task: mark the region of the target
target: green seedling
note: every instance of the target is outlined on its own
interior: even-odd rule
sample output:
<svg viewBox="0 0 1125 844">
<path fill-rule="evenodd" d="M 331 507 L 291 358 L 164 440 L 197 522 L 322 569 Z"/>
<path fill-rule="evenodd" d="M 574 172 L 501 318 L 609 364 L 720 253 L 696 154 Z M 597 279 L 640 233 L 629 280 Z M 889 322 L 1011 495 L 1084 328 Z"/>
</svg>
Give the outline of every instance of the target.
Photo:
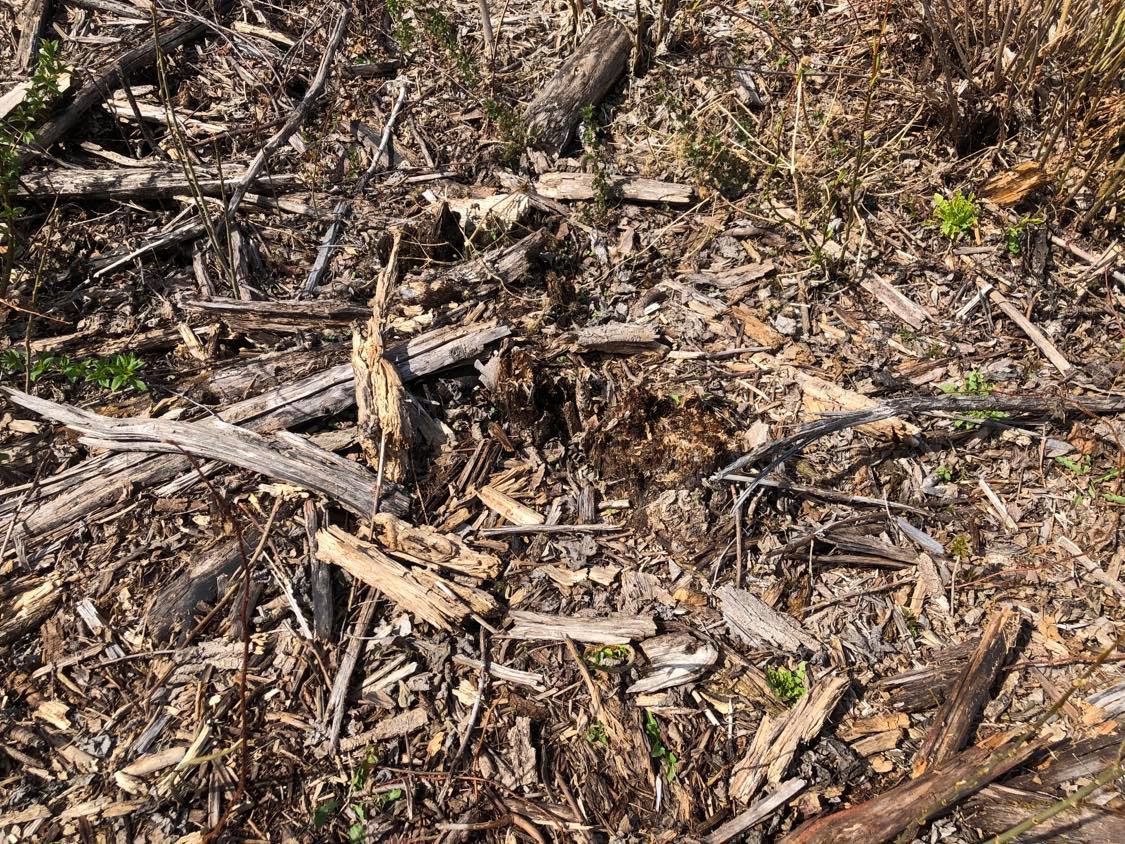
<svg viewBox="0 0 1125 844">
<path fill-rule="evenodd" d="M 661 738 L 659 724 L 654 714 L 649 710 L 645 710 L 644 721 L 644 730 L 649 743 L 651 756 L 661 764 L 661 769 L 667 781 L 672 782 L 676 777 L 676 768 L 678 760 L 676 754 L 666 747 Z"/>
<path fill-rule="evenodd" d="M 962 534 L 955 537 L 950 543 L 947 549 L 950 555 L 959 561 L 965 562 L 971 555 L 971 546 L 969 536 Z"/>
<path fill-rule="evenodd" d="M 139 371 L 145 367 L 145 362 L 132 353 L 117 354 L 107 357 L 75 360 L 66 355 L 46 354 L 33 356 L 29 367 L 23 350 L 9 348 L 0 354 L 0 371 L 5 375 L 14 375 L 26 372 L 29 379 L 33 384 L 50 375 L 60 375 L 70 384 L 82 382 L 99 386 L 112 391 L 124 390 L 140 392 L 147 390 L 147 386 L 139 376 Z"/>
<path fill-rule="evenodd" d="M 950 199 L 935 193 L 933 197 L 934 217 L 931 224 L 939 226 L 942 235 L 952 241 L 958 239 L 976 224 L 978 217 L 978 211 L 974 197 L 971 193 L 966 197 L 959 188 Z"/>
<path fill-rule="evenodd" d="M 1016 256 L 1022 255 L 1024 235 L 1029 225 L 1040 225 L 1044 223 L 1044 218 L 1025 216 L 1015 225 L 1005 229 L 1005 242 L 1007 250 L 1011 255 Z"/>
<path fill-rule="evenodd" d="M 616 668 L 632 662 L 633 654 L 632 648 L 626 644 L 611 644 L 588 650 L 585 658 L 588 663 L 599 668 Z"/>
<path fill-rule="evenodd" d="M 608 736 L 604 725 L 598 721 L 594 721 L 588 727 L 585 734 L 586 739 L 592 746 L 605 748 L 608 747 Z"/>
<path fill-rule="evenodd" d="M 935 477 L 945 483 L 949 483 L 953 482 L 954 476 L 953 471 L 950 467 L 944 466 L 939 466 L 935 471 Z"/>
<path fill-rule="evenodd" d="M 804 696 L 807 690 L 806 681 L 806 673 L 807 665 L 803 660 L 792 670 L 783 666 L 766 668 L 765 673 L 767 684 L 779 700 L 789 706 Z"/>
<path fill-rule="evenodd" d="M 995 384 L 988 382 L 980 371 L 974 369 L 967 374 L 963 382 L 955 385 L 949 384 L 938 387 L 945 393 L 960 396 L 987 396 L 994 392 Z M 965 416 L 980 419 L 1003 419 L 1008 418 L 1007 412 L 989 410 L 966 411 Z M 954 428 L 963 430 L 977 427 L 976 423 L 965 420 L 957 420 L 954 424 Z"/>
</svg>

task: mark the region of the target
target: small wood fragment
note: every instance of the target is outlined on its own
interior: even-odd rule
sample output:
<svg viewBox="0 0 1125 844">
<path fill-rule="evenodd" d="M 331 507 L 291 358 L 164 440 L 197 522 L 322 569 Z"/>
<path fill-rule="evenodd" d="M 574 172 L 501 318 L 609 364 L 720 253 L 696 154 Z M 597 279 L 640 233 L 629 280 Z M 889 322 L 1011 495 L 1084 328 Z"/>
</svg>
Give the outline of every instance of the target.
<svg viewBox="0 0 1125 844">
<path fill-rule="evenodd" d="M 1073 366 L 1050 340 L 1013 305 L 1001 292 L 982 281 L 977 283 L 983 292 L 987 291 L 990 299 L 1007 317 L 1011 319 L 1061 374 L 1066 375 L 1072 370 Z"/>
<path fill-rule="evenodd" d="M 807 786 L 806 779 L 792 778 L 780 784 L 768 795 L 762 798 L 705 837 L 705 844 L 723 844 L 739 837 L 753 826 L 769 817 L 772 813 L 786 804 Z"/>
<path fill-rule="evenodd" d="M 667 347 L 658 341 L 658 334 L 652 326 L 623 323 L 611 323 L 606 325 L 582 328 L 577 332 L 576 345 L 580 351 L 610 353 L 627 355 L 666 351 Z"/>
<path fill-rule="evenodd" d="M 861 282 L 861 286 L 875 297 L 895 316 L 916 330 L 920 330 L 926 322 L 933 321 L 933 317 L 923 308 L 905 295 L 892 284 L 881 278 L 873 276 Z"/>
<path fill-rule="evenodd" d="M 654 636 L 657 629 L 652 618 L 645 616 L 614 615 L 597 617 L 552 616 L 539 613 L 514 610 L 509 613 L 514 625 L 506 632 L 510 638 L 534 640 L 565 641 L 568 637 L 574 641 L 595 644 L 624 644 Z"/>
<path fill-rule="evenodd" d="M 431 573 L 409 569 L 388 556 L 377 546 L 351 535 L 334 525 L 317 533 L 317 554 L 319 559 L 340 567 L 356 578 L 384 594 L 402 608 L 442 630 L 451 631 L 473 610 L 461 597 L 462 587 L 455 589 L 453 584 Z"/>
<path fill-rule="evenodd" d="M 766 782 L 777 783 L 784 777 L 800 745 L 818 734 L 851 682 L 845 675 L 833 675 L 820 680 L 786 713 L 775 718 L 764 716 L 748 752 L 735 764 L 731 777 L 730 789 L 732 798 L 747 803 Z"/>
<path fill-rule="evenodd" d="M 640 642 L 640 648 L 650 664 L 644 676 L 626 689 L 627 694 L 650 693 L 691 683 L 704 675 L 709 667 L 715 663 L 718 657 L 718 651 L 714 646 L 685 633 L 671 633 Z"/>
<path fill-rule="evenodd" d="M 477 496 L 482 503 L 506 520 L 515 525 L 542 525 L 545 521 L 545 517 L 530 508 L 491 486 L 483 486 L 477 492 Z"/>
<path fill-rule="evenodd" d="M 644 178 L 621 176 L 598 176 L 591 173 L 569 172 L 549 172 L 540 176 L 535 185 L 536 194 L 549 199 L 564 201 L 590 201 L 604 194 L 627 202 L 642 203 L 661 203 L 678 206 L 688 206 L 696 200 L 693 186 Z"/>
<path fill-rule="evenodd" d="M 723 586 L 715 593 L 720 600 L 723 617 L 733 633 L 746 639 L 755 644 L 767 643 L 785 651 L 796 652 L 803 648 L 813 653 L 823 652 L 823 647 L 818 640 L 803 630 L 798 621 L 787 614 L 776 611 L 748 591 L 730 586 Z"/>
</svg>

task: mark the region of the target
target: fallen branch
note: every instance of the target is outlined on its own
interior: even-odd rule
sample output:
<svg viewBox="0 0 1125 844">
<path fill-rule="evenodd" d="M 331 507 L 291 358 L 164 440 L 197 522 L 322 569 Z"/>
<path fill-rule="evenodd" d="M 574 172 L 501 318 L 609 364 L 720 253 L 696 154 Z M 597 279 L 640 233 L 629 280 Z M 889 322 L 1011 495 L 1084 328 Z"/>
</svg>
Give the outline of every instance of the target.
<svg viewBox="0 0 1125 844">
<path fill-rule="evenodd" d="M 324 494 L 358 516 L 366 518 L 375 510 L 377 480 L 375 475 L 358 464 L 319 448 L 298 435 L 282 431 L 270 438 L 214 417 L 198 422 L 183 422 L 160 419 L 112 418 L 33 396 L 8 388 L 1 390 L 15 404 L 76 431 L 85 445 L 115 451 L 134 451 L 164 453 L 183 453 L 231 464 Z M 393 485 L 386 483 L 379 498 L 379 508 L 402 515 L 408 508 L 408 501 Z"/>
</svg>

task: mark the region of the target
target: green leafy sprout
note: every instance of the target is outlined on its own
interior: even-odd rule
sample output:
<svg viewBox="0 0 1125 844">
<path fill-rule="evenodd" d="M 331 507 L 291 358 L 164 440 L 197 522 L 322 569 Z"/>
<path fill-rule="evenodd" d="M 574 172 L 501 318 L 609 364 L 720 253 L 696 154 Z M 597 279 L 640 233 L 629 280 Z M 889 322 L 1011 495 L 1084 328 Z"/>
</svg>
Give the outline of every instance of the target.
<svg viewBox="0 0 1125 844">
<path fill-rule="evenodd" d="M 1117 479 L 1122 475 L 1122 469 L 1113 469 L 1096 476 L 1092 476 L 1093 466 L 1088 455 L 1079 461 L 1063 456 L 1058 456 L 1054 458 L 1057 463 L 1078 477 L 1089 477 L 1085 491 L 1080 491 L 1075 495 L 1074 503 L 1079 505 L 1087 502 L 1093 498 L 1099 498 L 1113 504 L 1125 505 L 1125 496 L 1099 490 L 1100 486 Z"/>
<path fill-rule="evenodd" d="M 952 241 L 959 238 L 974 226 L 978 218 L 978 211 L 974 197 L 971 193 L 966 197 L 959 188 L 951 198 L 946 198 L 936 192 L 933 197 L 934 213 L 933 224 L 938 225 L 943 236 Z"/>
<path fill-rule="evenodd" d="M 599 746 L 603 748 L 608 747 L 608 736 L 604 725 L 599 721 L 594 721 L 588 727 L 585 734 L 586 741 L 595 747 Z"/>
<path fill-rule="evenodd" d="M 26 372 L 29 380 L 33 383 L 51 375 L 59 375 L 71 384 L 82 382 L 99 386 L 112 391 L 124 390 L 142 392 L 147 390 L 147 385 L 138 375 L 145 365 L 144 361 L 131 353 L 116 354 L 111 356 L 80 359 L 74 359 L 64 354 L 44 354 L 32 356 L 29 366 L 24 350 L 9 348 L 0 353 L 0 373 L 10 376 Z"/>
<path fill-rule="evenodd" d="M 661 768 L 666 780 L 671 783 L 676 777 L 677 756 L 663 742 L 660 732 L 659 724 L 655 715 L 649 710 L 645 710 L 644 719 L 644 730 L 649 743 L 651 756 L 661 764 Z"/>
<path fill-rule="evenodd" d="M 939 387 L 944 393 L 960 396 L 987 396 L 994 392 L 996 385 L 988 381 L 979 370 L 975 369 L 966 374 L 964 381 L 958 384 L 947 384 Z M 992 419 L 996 420 L 1008 418 L 1009 414 L 1003 411 L 987 410 L 966 411 L 966 416 L 978 419 Z M 954 428 L 964 430 L 976 427 L 976 423 L 965 420 L 957 420 L 954 424 Z"/>
<path fill-rule="evenodd" d="M 807 691 L 806 678 L 807 663 L 802 661 L 792 670 L 783 666 L 766 668 L 765 673 L 767 685 L 779 700 L 789 706 L 795 703 L 803 697 Z"/>
<path fill-rule="evenodd" d="M 15 263 L 14 223 L 26 210 L 13 204 L 13 198 L 22 170 L 22 148 L 33 144 L 35 140 L 33 128 L 46 113 L 61 93 L 60 82 L 67 69 L 60 57 L 58 41 L 44 40 L 40 45 L 35 68 L 21 102 L 0 124 L 0 253 L 3 257 L 0 279 L 0 296 L 6 290 Z"/>
<path fill-rule="evenodd" d="M 626 644 L 609 644 L 588 651 L 585 658 L 588 663 L 599 668 L 615 668 L 627 664 L 632 660 L 633 654 L 632 648 Z"/>
<path fill-rule="evenodd" d="M 1024 216 L 1016 225 L 1005 228 L 1005 242 L 1007 250 L 1012 256 L 1018 256 L 1022 254 L 1023 246 L 1023 240 L 1026 230 L 1029 225 L 1040 225 L 1044 223 L 1044 219 L 1038 217 Z"/>
</svg>

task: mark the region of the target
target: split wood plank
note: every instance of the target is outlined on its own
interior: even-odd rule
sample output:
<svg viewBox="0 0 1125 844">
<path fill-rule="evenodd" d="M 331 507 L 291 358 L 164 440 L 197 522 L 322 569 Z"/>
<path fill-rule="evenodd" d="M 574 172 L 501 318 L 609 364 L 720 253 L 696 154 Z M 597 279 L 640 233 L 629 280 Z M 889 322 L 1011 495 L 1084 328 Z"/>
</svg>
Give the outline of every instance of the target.
<svg viewBox="0 0 1125 844">
<path fill-rule="evenodd" d="M 384 483 L 380 494 L 377 476 L 359 464 L 319 448 L 298 435 L 283 431 L 267 436 L 212 417 L 199 422 L 181 422 L 164 419 L 112 418 L 26 394 L 10 388 L 0 388 L 13 403 L 77 432 L 85 445 L 114 451 L 186 454 L 227 463 L 323 494 L 361 518 L 367 518 L 379 508 L 402 514 L 408 510 L 408 501 L 395 484 Z"/>
<path fill-rule="evenodd" d="M 568 172 L 548 172 L 539 177 L 535 184 L 535 190 L 538 195 L 554 200 L 567 201 L 589 201 L 607 193 L 627 202 L 644 203 L 661 203 L 678 206 L 691 205 L 695 200 L 695 188 L 690 185 L 619 175 L 600 176 L 592 173 Z"/>
<path fill-rule="evenodd" d="M 982 280 L 977 281 L 982 294 L 987 292 L 991 301 L 1007 316 L 1011 319 L 1061 374 L 1067 375 L 1074 367 L 1048 338 L 1032 323 L 998 290 Z"/>
<path fill-rule="evenodd" d="M 1042 812 L 1049 815 L 1016 840 L 1028 844 L 1110 844 L 1125 841 L 1125 813 L 1086 801 L 1056 812 L 1057 804 L 1066 795 L 1052 796 L 1043 794 L 1039 789 L 1018 789 L 995 783 L 984 789 L 965 804 L 963 814 L 968 828 L 984 830 L 986 840 Z"/>
<path fill-rule="evenodd" d="M 654 620 L 647 616 L 613 615 L 598 617 L 553 616 L 539 613 L 513 610 L 509 614 L 513 624 L 506 635 L 514 639 L 558 641 L 563 642 L 568 638 L 576 642 L 595 644 L 627 644 L 633 641 L 654 637 L 657 631 Z"/>
<path fill-rule="evenodd" d="M 495 609 L 495 603 L 487 593 L 442 578 L 424 569 L 408 568 L 390 557 L 375 544 L 360 539 L 335 526 L 317 532 L 317 556 L 323 561 L 340 567 L 357 579 L 387 596 L 400 607 L 442 630 L 452 632 L 471 612 L 486 613 Z"/>
<path fill-rule="evenodd" d="M 792 778 L 779 785 L 773 792 L 762 798 L 708 835 L 704 839 L 705 844 L 723 844 L 739 837 L 749 829 L 767 818 L 791 800 L 807 786 L 806 779 Z"/>
<path fill-rule="evenodd" d="M 807 822 L 781 840 L 781 844 L 848 844 L 859 841 L 876 844 L 889 841 L 913 823 L 922 822 L 942 813 L 1028 759 L 1044 747 L 1042 742 L 1014 742 L 1015 733 L 991 742 L 975 746 L 958 754 L 943 765 L 861 804 Z"/>
<path fill-rule="evenodd" d="M 547 83 L 525 111 L 525 121 L 532 144 L 551 153 L 560 154 L 572 138 L 584 108 L 598 104 L 624 72 L 632 44 L 632 38 L 626 28 L 613 18 L 607 17 L 595 24 L 570 57 Z"/>
<path fill-rule="evenodd" d="M 57 198 L 118 199 L 143 199 L 164 198 L 192 192 L 192 182 L 182 169 L 166 167 L 129 168 L 87 170 L 64 168 L 46 170 L 24 174 L 20 178 L 17 193 L 22 199 L 49 202 Z M 196 171 L 195 180 L 203 195 L 219 196 L 242 176 L 242 171 L 236 168 L 222 173 L 201 168 Z M 298 177 L 293 174 L 266 174 L 255 180 L 254 185 L 257 189 L 276 190 L 290 188 L 298 184 Z"/>
<path fill-rule="evenodd" d="M 821 679 L 784 715 L 776 717 L 764 715 L 748 751 L 735 765 L 731 775 L 730 792 L 732 797 L 742 802 L 748 802 L 765 783 L 779 783 L 785 775 L 800 745 L 808 741 L 818 734 L 851 683 L 847 676 L 838 674 Z"/>
<path fill-rule="evenodd" d="M 284 300 L 250 301 L 218 297 L 213 299 L 185 301 L 184 306 L 190 312 L 205 314 L 219 318 L 234 330 L 242 332 L 256 330 L 290 332 L 321 328 L 342 327 L 370 317 L 370 309 L 345 302 L 330 300 Z"/>
<path fill-rule="evenodd" d="M 732 633 L 756 645 L 767 643 L 785 651 L 796 652 L 803 648 L 815 654 L 823 652 L 824 647 L 815 637 L 804 631 L 794 617 L 777 611 L 746 590 L 727 585 L 717 590 L 716 595 L 720 600 L 723 616 Z"/>
<path fill-rule="evenodd" d="M 1011 617 L 1011 611 L 1003 607 L 993 614 L 981 637 L 976 649 L 960 674 L 952 690 L 936 713 L 915 756 L 912 775 L 916 777 L 941 764 L 962 749 L 980 713 L 990 698 L 992 688 L 1008 650 L 1005 628 Z"/>
</svg>

